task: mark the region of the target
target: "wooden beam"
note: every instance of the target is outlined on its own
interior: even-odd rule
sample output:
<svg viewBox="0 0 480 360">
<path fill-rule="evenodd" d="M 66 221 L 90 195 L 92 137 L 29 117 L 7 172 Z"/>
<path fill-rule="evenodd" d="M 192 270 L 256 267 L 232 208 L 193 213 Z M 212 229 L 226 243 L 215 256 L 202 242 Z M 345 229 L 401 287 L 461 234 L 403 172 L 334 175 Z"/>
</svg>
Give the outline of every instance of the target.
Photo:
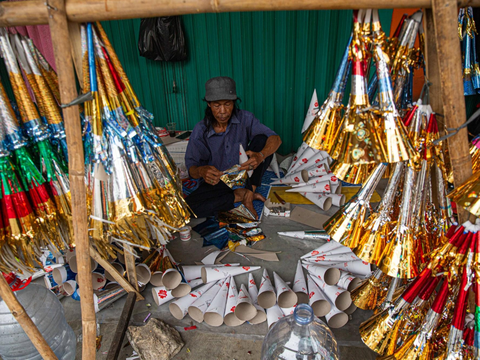
<svg viewBox="0 0 480 360">
<path fill-rule="evenodd" d="M 134 250 L 133 249 L 130 245 L 125 244 L 124 247 L 124 258 L 127 275 L 128 280 L 132 286 L 136 289 L 137 293 L 139 291 L 139 287 L 137 277 L 135 265 L 135 258 L 133 255 Z"/>
<path fill-rule="evenodd" d="M 67 0 L 66 7 L 68 20 L 75 22 L 86 22 L 178 15 L 204 13 L 259 11 L 313 10 L 354 9 L 376 8 L 380 9 L 405 8 L 431 8 L 431 0 L 298 0 L 294 1 L 262 0 L 185 0 L 179 1 L 161 0 Z M 9 2 L 5 1 L 0 3 L 0 26 L 39 25 L 48 23 L 48 15 L 43 0 L 30 0 L 18 2 Z M 458 6 L 480 6 L 480 0 L 458 0 Z"/>
<path fill-rule="evenodd" d="M 56 360 L 58 359 L 40 332 L 14 294 L 4 277 L 0 273 L 0 297 L 5 303 L 14 317 L 22 328 L 43 359 L 52 360 Z"/>
<path fill-rule="evenodd" d="M 107 360 L 115 360 L 118 358 L 123 342 L 127 328 L 134 308 L 135 302 L 135 298 L 134 293 L 128 293 L 127 298 L 115 332 L 114 337 L 110 346 L 109 351 L 107 356 Z"/>
<path fill-rule="evenodd" d="M 120 273 L 119 275 L 118 271 L 107 261 L 94 249 L 92 245 L 90 245 L 90 256 L 108 272 L 115 280 L 117 282 L 128 292 L 132 292 L 136 294 L 137 302 L 145 299 Z"/>
<path fill-rule="evenodd" d="M 82 140 L 81 125 L 78 106 L 72 106 L 63 109 L 63 115 L 69 154 L 69 175 L 71 190 L 72 212 L 78 271 L 81 302 L 82 332 L 83 336 L 82 347 L 82 359 L 96 359 L 96 322 L 91 274 L 90 247 L 88 235 L 88 223 L 86 203 L 86 193 L 83 144 Z M 68 104 L 77 97 L 75 77 L 72 59 L 70 38 L 64 0 L 47 0 L 49 17 L 48 16 L 58 78 L 61 100 L 62 104 Z"/>
<path fill-rule="evenodd" d="M 462 59 L 461 55 L 457 21 L 458 11 L 457 4 L 448 0 L 432 0 L 433 10 L 433 17 L 435 26 L 436 38 L 437 54 L 441 84 L 441 91 L 443 103 L 444 117 L 445 124 L 447 128 L 456 128 L 465 123 L 466 119 L 465 99 L 463 93 Z M 467 129 L 463 128 L 459 133 L 453 136 L 448 139 L 448 148 L 455 150 L 449 153 L 452 166 L 455 188 L 461 185 L 472 175 L 472 168 Z M 468 219 L 469 215 L 463 208 L 457 207 L 459 222 L 462 223 Z"/>
</svg>

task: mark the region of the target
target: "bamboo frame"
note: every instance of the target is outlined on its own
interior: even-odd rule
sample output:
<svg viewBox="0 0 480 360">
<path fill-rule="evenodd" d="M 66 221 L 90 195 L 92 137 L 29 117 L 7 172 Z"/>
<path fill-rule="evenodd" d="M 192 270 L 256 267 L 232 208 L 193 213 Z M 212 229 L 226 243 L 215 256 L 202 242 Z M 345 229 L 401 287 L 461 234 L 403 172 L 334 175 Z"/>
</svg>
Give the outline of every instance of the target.
<svg viewBox="0 0 480 360">
<path fill-rule="evenodd" d="M 437 24 L 443 24 L 435 27 L 435 35 L 432 34 L 432 26 L 427 24 L 428 38 L 436 40 L 436 52 L 428 49 L 428 54 L 437 58 L 441 84 L 441 100 L 437 91 L 435 108 L 441 109 L 442 100 L 446 126 L 450 128 L 456 128 L 465 122 L 465 107 L 461 82 L 461 60 L 459 42 L 456 29 L 457 19 L 457 6 L 480 6 L 480 0 L 461 0 L 456 3 L 445 0 L 392 0 L 388 2 L 381 0 L 307 0 L 288 1 L 268 0 L 188 0 L 171 2 L 171 0 L 67 0 L 48 0 L 48 5 L 42 0 L 31 0 L 19 2 L 0 2 L 0 26 L 8 26 L 50 24 L 63 103 L 69 103 L 75 96 L 73 66 L 71 59 L 67 19 L 72 22 L 80 22 L 203 13 L 249 11 L 310 10 L 377 8 L 433 8 L 431 19 Z M 74 156 L 69 165 L 71 182 L 72 204 L 75 219 L 74 230 L 78 247 L 80 280 L 89 277 L 89 252 L 86 223 L 85 198 L 85 186 L 83 180 L 83 153 L 81 137 L 79 115 L 77 107 L 64 109 L 64 115 L 68 146 Z M 82 297 L 83 352 L 81 357 L 89 360 L 95 358 L 95 315 L 90 281 L 80 281 L 84 287 L 81 291 Z M 457 185 L 465 181 L 471 171 L 471 161 L 468 149 L 467 131 L 465 130 L 448 140 L 450 149 L 456 149 L 449 154 L 454 162 L 454 181 Z M 0 286 L 0 295 L 4 300 L 10 290 Z M 43 337 L 36 337 L 27 333 L 32 341 L 44 342 Z M 32 330 L 35 326 L 32 322 L 28 327 Z M 433 64 L 434 59 L 429 58 L 428 63 Z"/>
</svg>

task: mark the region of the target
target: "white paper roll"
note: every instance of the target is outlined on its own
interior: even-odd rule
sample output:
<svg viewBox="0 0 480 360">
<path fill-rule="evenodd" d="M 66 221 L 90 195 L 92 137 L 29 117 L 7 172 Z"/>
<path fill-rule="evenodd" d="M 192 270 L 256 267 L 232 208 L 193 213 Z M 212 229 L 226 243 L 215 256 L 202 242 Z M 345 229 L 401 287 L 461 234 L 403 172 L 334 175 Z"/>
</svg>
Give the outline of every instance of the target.
<svg viewBox="0 0 480 360">
<path fill-rule="evenodd" d="M 303 196 L 312 202 L 324 211 L 328 211 L 331 208 L 332 204 L 332 199 L 328 197 L 323 194 L 311 193 L 301 193 L 302 197 Z"/>
<path fill-rule="evenodd" d="M 336 285 L 351 292 L 353 290 L 357 287 L 358 287 L 362 280 L 347 272 L 341 270 L 341 275 L 339 280 L 337 284 Z"/>
<path fill-rule="evenodd" d="M 237 304 L 238 293 L 234 278 L 233 279 L 233 275 L 230 279 L 229 287 L 226 305 L 225 307 L 224 322 L 227 326 L 232 326 L 230 327 L 239 326 L 245 322 L 237 318 L 234 312 Z"/>
<path fill-rule="evenodd" d="M 198 322 L 198 323 L 202 323 L 204 319 L 204 315 L 206 311 L 221 288 L 226 279 L 217 282 L 209 289 L 191 304 L 188 309 L 188 313 L 192 319 Z"/>
<path fill-rule="evenodd" d="M 308 264 L 302 263 L 303 267 L 312 275 L 312 277 L 320 279 L 326 283 L 332 285 L 336 285 L 340 277 L 340 270 L 335 268 L 331 268 L 317 264 L 308 263 Z"/>
<path fill-rule="evenodd" d="M 248 291 L 253 304 L 257 310 L 257 314 L 254 318 L 249 321 L 252 324 L 258 324 L 263 322 L 266 321 L 266 315 L 265 311 L 258 303 L 258 290 L 254 279 L 252 274 L 251 273 L 249 274 Z"/>
<path fill-rule="evenodd" d="M 365 277 L 371 274 L 371 267 L 369 263 L 361 260 L 356 260 L 358 261 L 353 261 L 330 264 L 329 266 L 337 268 L 354 274 L 359 275 L 362 277 Z"/>
<path fill-rule="evenodd" d="M 286 192 L 309 193 L 330 193 L 331 191 L 330 182 L 329 180 L 325 180 L 325 181 L 307 185 L 295 187 L 293 187 L 290 189 L 286 190 Z"/>
<path fill-rule="evenodd" d="M 303 124 L 302 127 L 301 133 L 303 134 L 309 127 L 315 118 L 318 113 L 319 109 L 319 104 L 317 96 L 316 89 L 314 89 L 308 110 Z"/>
<path fill-rule="evenodd" d="M 151 272 L 149 268 L 146 264 L 141 263 L 141 264 L 136 265 L 137 280 L 139 284 L 144 285 L 145 285 L 149 283 L 151 278 Z"/>
<path fill-rule="evenodd" d="M 307 275 L 308 282 L 309 300 L 309 304 L 312 308 L 314 312 L 315 316 L 320 317 L 325 316 L 331 309 L 331 304 L 328 300 L 326 296 L 314 281 L 310 275 Z"/>
<path fill-rule="evenodd" d="M 335 194 L 330 193 L 332 194 L 326 194 L 326 196 L 332 199 L 332 205 L 335 206 L 339 207 L 344 206 L 345 202 L 345 196 L 346 195 L 342 194 L 333 193 Z"/>
<path fill-rule="evenodd" d="M 171 290 L 167 290 L 165 287 L 161 286 L 160 287 L 156 287 L 152 288 L 152 295 L 155 302 L 157 306 L 159 306 L 173 299 L 174 299 L 174 297 Z"/>
<path fill-rule="evenodd" d="M 72 296 L 73 294 L 76 290 L 77 289 L 77 285 L 76 281 L 73 280 L 69 280 L 67 281 L 61 285 L 67 297 L 68 296 Z"/>
<path fill-rule="evenodd" d="M 203 280 L 201 279 L 192 279 L 194 280 L 189 280 L 188 283 L 191 287 L 193 289 L 201 285 L 203 285 Z"/>
<path fill-rule="evenodd" d="M 305 183 L 313 183 L 317 182 L 316 180 L 312 180 L 314 179 L 318 177 L 325 176 L 333 176 L 333 174 L 330 170 L 329 166 L 324 163 L 320 163 L 322 164 L 317 164 L 309 168 L 305 169 L 301 171 L 309 180 Z M 309 181 L 311 180 L 313 181 L 311 182 Z"/>
<path fill-rule="evenodd" d="M 300 259 L 297 263 L 297 266 L 294 278 L 294 283 L 292 289 L 297 295 L 299 305 L 301 303 L 308 303 L 308 293 L 306 280 L 303 271 L 302 265 Z"/>
<path fill-rule="evenodd" d="M 105 285 L 106 283 L 106 279 L 104 275 L 100 273 L 94 272 L 90 275 L 92 275 L 92 284 L 93 290 L 98 290 L 102 289 Z"/>
<path fill-rule="evenodd" d="M 113 263 L 111 263 L 111 264 L 119 274 L 123 277 L 125 273 L 125 270 L 122 264 L 115 262 Z M 107 271 L 105 271 L 105 276 L 108 281 L 115 281 L 115 280 L 111 274 Z"/>
<path fill-rule="evenodd" d="M 298 168 L 302 165 L 308 162 L 309 159 L 317 153 L 320 151 L 309 147 L 300 155 L 300 156 L 296 163 L 294 165 L 290 170 L 290 174 L 291 173 L 297 172 Z"/>
<path fill-rule="evenodd" d="M 353 253 L 350 248 L 344 247 L 340 247 L 329 251 L 320 253 L 320 254 L 302 259 L 302 261 L 312 262 L 316 262 L 316 260 L 322 260 L 324 255 L 334 255 L 347 254 L 351 254 Z"/>
<path fill-rule="evenodd" d="M 303 260 L 309 261 L 313 261 L 319 264 L 320 265 L 322 265 L 322 261 L 337 262 L 345 262 L 356 261 L 361 260 L 352 252 L 348 253 L 326 254 L 320 254 L 315 257 L 305 259 Z"/>
<path fill-rule="evenodd" d="M 293 306 L 295 307 L 287 308 L 281 308 L 281 309 L 284 314 L 284 316 L 294 315 L 293 314 L 297 305 Z"/>
<path fill-rule="evenodd" d="M 324 293 L 327 296 L 331 303 L 335 305 L 339 310 L 343 311 L 349 308 L 352 303 L 350 292 L 335 285 L 328 285 L 322 280 L 318 278 L 312 277 L 312 279 L 316 282 L 318 286 Z"/>
<path fill-rule="evenodd" d="M 290 288 L 280 276 L 274 272 L 273 273 L 276 293 L 277 295 L 277 301 L 278 305 L 282 308 L 288 308 L 292 307 L 296 305 L 298 300 L 297 296 Z"/>
<path fill-rule="evenodd" d="M 328 166 L 329 162 L 329 159 L 325 157 L 324 153 L 323 153 L 319 151 L 319 152 L 314 155 L 305 163 L 301 165 L 297 168 L 296 167 L 296 172 L 308 169 L 312 167 L 320 165 L 320 164 L 324 164 Z"/>
<path fill-rule="evenodd" d="M 334 194 L 340 195 L 342 192 L 342 186 L 340 182 L 339 183 L 333 184 L 331 186 L 331 193 Z"/>
<path fill-rule="evenodd" d="M 249 159 L 241 143 L 240 142 L 239 149 L 239 163 L 240 165 L 244 163 L 249 160 Z M 250 171 L 247 171 L 248 176 L 251 177 L 253 173 L 253 170 L 248 170 Z"/>
<path fill-rule="evenodd" d="M 292 188 L 298 188 L 309 185 L 321 183 L 328 181 L 330 181 L 330 184 L 332 184 L 332 180 L 330 179 L 336 179 L 336 182 L 333 182 L 333 184 L 338 183 L 338 179 L 334 176 L 333 177 L 333 173 L 326 173 L 328 174 L 317 175 L 313 177 L 309 176 L 309 180 L 307 182 L 298 184 L 291 184 Z M 308 176 L 308 173 L 306 171 L 301 173 Z"/>
<path fill-rule="evenodd" d="M 206 283 L 216 280 L 219 280 L 228 277 L 229 275 L 234 276 L 241 274 L 245 274 L 262 268 L 259 266 L 239 266 L 233 267 L 203 267 L 201 270 L 202 276 L 202 280 Z"/>
<path fill-rule="evenodd" d="M 339 328 L 344 326 L 348 321 L 348 315 L 334 306 L 332 306 L 332 308 L 330 312 L 326 315 L 325 315 L 327 322 L 328 326 L 331 328 Z"/>
<path fill-rule="evenodd" d="M 288 175 L 281 179 L 273 181 L 270 185 L 276 185 L 283 184 L 287 185 L 294 184 L 299 184 L 299 183 L 308 181 L 308 177 L 305 177 L 303 173 L 301 172 L 295 172 Z"/>
<path fill-rule="evenodd" d="M 65 253 L 65 258 L 67 263 L 69 263 L 72 256 L 75 256 L 76 252 L 75 253 L 75 249 L 68 249 Z"/>
<path fill-rule="evenodd" d="M 258 302 L 260 306 L 266 309 L 270 308 L 276 304 L 276 296 L 274 288 L 271 282 L 270 278 L 266 269 L 264 269 L 263 275 L 258 294 Z"/>
<path fill-rule="evenodd" d="M 204 320 L 208 325 L 216 327 L 222 325 L 224 319 L 225 309 L 231 277 L 229 277 L 223 282 L 222 286 L 206 311 L 204 315 Z"/>
<path fill-rule="evenodd" d="M 179 320 L 184 318 L 184 317 L 188 312 L 188 308 L 194 301 L 200 297 L 213 286 L 217 282 L 213 282 L 204 285 L 193 291 L 189 294 L 174 301 L 169 305 L 169 309 L 172 315 Z"/>
<path fill-rule="evenodd" d="M 313 250 L 302 256 L 301 259 L 314 256 L 337 248 L 346 248 L 343 245 L 335 241 L 329 241 Z"/>
<path fill-rule="evenodd" d="M 239 263 L 233 263 L 229 264 L 223 264 L 201 265 L 184 265 L 181 267 L 184 275 L 187 281 L 188 281 L 201 278 L 201 273 L 202 275 L 201 269 L 204 267 L 221 267 L 226 266 L 228 267 L 239 266 Z"/>
<path fill-rule="evenodd" d="M 244 284 L 242 284 L 238 295 L 237 302 L 234 313 L 237 318 L 243 321 L 249 321 L 254 318 L 257 314 L 257 310 L 253 304 L 252 299 L 251 299 L 247 289 Z"/>
<path fill-rule="evenodd" d="M 270 328 L 279 320 L 284 317 L 284 314 L 281 308 L 276 304 L 275 305 L 271 307 L 266 310 L 267 314 L 267 321 L 268 329 L 272 329 Z"/>
</svg>

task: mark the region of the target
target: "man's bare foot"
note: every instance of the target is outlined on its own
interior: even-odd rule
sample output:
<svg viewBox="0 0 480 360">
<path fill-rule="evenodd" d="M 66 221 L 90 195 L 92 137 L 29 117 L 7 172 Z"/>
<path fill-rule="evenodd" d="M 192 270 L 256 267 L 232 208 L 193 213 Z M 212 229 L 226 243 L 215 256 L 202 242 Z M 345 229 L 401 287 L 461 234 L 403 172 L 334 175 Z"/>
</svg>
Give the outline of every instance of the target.
<svg viewBox="0 0 480 360">
<path fill-rule="evenodd" d="M 260 194 L 259 193 L 255 193 L 255 191 L 253 195 L 253 200 L 258 200 L 264 202 L 266 201 L 266 198 Z"/>
<path fill-rule="evenodd" d="M 256 211 L 253 206 L 253 200 L 255 199 L 255 195 L 252 191 L 248 190 L 245 191 L 244 197 L 242 201 L 242 204 L 254 215 L 256 220 L 258 219 L 258 215 Z"/>
</svg>

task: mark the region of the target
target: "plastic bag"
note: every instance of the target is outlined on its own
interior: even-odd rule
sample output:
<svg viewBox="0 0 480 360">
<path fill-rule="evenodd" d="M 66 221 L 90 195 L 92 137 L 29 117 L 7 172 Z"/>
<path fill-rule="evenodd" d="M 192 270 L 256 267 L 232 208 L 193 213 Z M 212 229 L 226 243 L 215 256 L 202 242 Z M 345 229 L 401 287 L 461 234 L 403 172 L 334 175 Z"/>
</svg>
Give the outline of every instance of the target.
<svg viewBox="0 0 480 360">
<path fill-rule="evenodd" d="M 180 16 L 171 16 L 169 17 L 146 18 L 141 20 L 138 44 L 140 55 L 149 59 L 159 61 L 182 61 L 187 59 L 184 32 L 182 26 Z"/>
</svg>

